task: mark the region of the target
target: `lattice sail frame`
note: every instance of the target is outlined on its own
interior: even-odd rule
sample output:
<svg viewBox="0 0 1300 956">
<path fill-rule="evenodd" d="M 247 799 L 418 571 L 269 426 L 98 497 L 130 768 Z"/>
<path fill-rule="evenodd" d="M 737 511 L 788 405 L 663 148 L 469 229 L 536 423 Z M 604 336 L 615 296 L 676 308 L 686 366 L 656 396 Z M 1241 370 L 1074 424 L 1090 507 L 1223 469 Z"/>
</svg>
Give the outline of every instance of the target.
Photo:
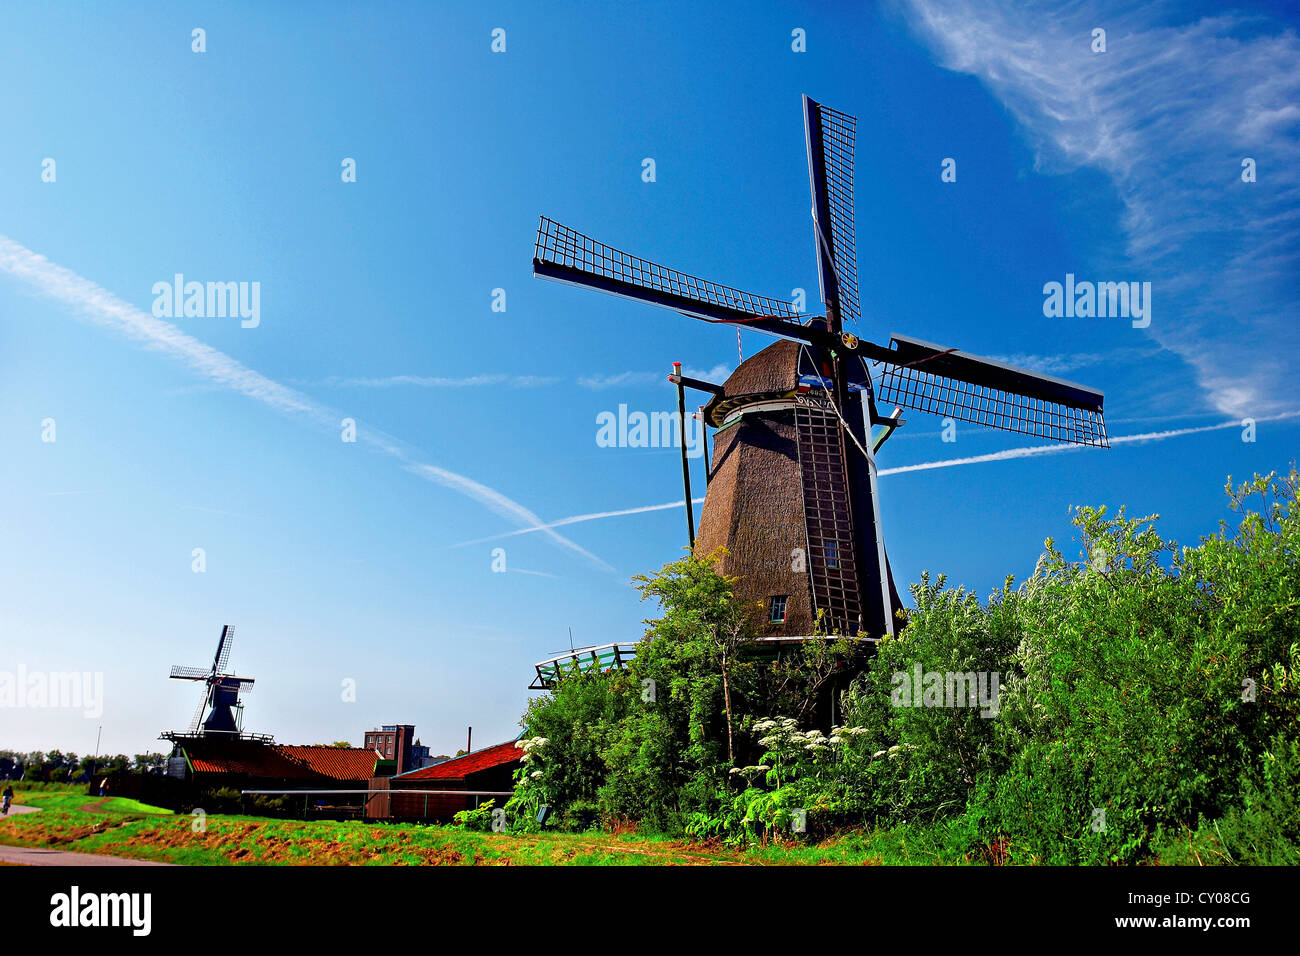
<svg viewBox="0 0 1300 956">
<path fill-rule="evenodd" d="M 819 154 L 821 169 L 810 168 L 815 206 L 819 198 L 823 200 L 828 221 L 820 225 L 830 233 L 825 237 L 829 243 L 838 293 L 838 305 L 842 320 L 857 322 L 860 316 L 856 251 L 854 202 L 854 167 L 856 128 L 856 118 L 808 99 L 808 108 L 811 113 L 808 131 L 810 162 L 815 164 Z"/>
<path fill-rule="evenodd" d="M 534 270 L 543 277 L 564 281 L 580 280 L 579 284 L 611 293 L 666 306 L 693 316 L 713 321 L 750 317 L 771 317 L 799 320 L 799 314 L 792 302 L 746 292 L 669 268 L 617 249 L 543 216 L 540 222 L 534 253 Z"/>
<path fill-rule="evenodd" d="M 225 672 L 232 652 L 235 627 L 226 624 L 223 628 L 214 662 L 213 674 L 221 674 Z"/>
<path fill-rule="evenodd" d="M 891 343 L 900 355 L 899 363 L 885 362 L 875 393 L 881 405 L 894 405 L 988 427 L 1066 443 L 1097 447 L 1109 447 L 1102 407 L 1103 394 L 1078 385 L 1005 364 L 895 335 Z"/>
</svg>

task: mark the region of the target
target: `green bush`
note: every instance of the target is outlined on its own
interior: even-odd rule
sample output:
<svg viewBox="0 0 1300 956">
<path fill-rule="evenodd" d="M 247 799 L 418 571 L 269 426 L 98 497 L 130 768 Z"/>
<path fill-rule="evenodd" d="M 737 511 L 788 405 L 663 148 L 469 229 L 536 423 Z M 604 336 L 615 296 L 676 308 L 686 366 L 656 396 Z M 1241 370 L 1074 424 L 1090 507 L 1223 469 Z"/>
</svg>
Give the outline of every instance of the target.
<svg viewBox="0 0 1300 956">
<path fill-rule="evenodd" d="M 1019 587 L 1010 579 L 986 601 L 926 574 L 911 589 L 916 606 L 898 637 L 881 641 L 864 669 L 849 642 L 819 639 L 775 664 L 748 654 L 753 619 L 710 560 L 684 559 L 639 582 L 643 595 L 663 606 L 627 671 L 569 676 L 525 714 L 524 727 L 547 741 L 520 779 L 515 801 L 550 802 L 570 827 L 625 818 L 667 831 L 740 843 L 788 838 L 794 811 L 804 811 L 810 838 L 864 825 L 910 834 L 920 825 L 941 836 L 943 859 L 1072 864 L 1130 863 L 1145 860 L 1296 864 L 1300 846 L 1300 532 L 1295 468 L 1226 489 L 1239 521 L 1187 548 L 1159 537 L 1154 516 L 1133 518 L 1101 508 L 1074 509 L 1080 559 L 1068 560 L 1049 537 L 1034 574 Z M 831 727 L 821 701 L 846 666 L 860 672 L 842 699 L 843 726 Z M 982 699 L 944 699 L 964 685 L 964 675 L 976 676 Z"/>
<path fill-rule="evenodd" d="M 477 807 L 456 812 L 452 818 L 452 827 L 479 832 L 485 832 L 492 829 L 494 800 L 490 799 Z"/>
</svg>

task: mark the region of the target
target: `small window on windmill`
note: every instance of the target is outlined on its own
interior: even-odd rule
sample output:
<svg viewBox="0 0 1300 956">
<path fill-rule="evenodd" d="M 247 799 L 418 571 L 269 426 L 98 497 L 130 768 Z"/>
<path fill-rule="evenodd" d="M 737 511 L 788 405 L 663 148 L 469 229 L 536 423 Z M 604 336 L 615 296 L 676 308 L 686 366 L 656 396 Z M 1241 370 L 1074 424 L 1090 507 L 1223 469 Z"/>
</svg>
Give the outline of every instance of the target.
<svg viewBox="0 0 1300 956">
<path fill-rule="evenodd" d="M 770 597 L 769 602 L 769 623 L 784 623 L 786 616 L 787 595 L 775 595 Z"/>
<path fill-rule="evenodd" d="M 828 569 L 834 569 L 838 567 L 838 542 L 831 541 L 825 544 L 825 551 L 826 565 Z"/>
</svg>

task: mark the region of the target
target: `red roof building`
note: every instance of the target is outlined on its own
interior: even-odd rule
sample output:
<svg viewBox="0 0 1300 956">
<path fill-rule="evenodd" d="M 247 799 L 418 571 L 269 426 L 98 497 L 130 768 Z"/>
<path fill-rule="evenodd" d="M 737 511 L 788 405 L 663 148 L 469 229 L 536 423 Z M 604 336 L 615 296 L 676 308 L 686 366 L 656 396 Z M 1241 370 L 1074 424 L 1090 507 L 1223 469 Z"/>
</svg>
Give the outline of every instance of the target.
<svg viewBox="0 0 1300 956">
<path fill-rule="evenodd" d="M 184 757 L 191 777 L 197 781 L 213 785 L 251 787 L 257 784 L 286 784 L 319 785 L 332 782 L 364 783 L 373 777 L 379 756 L 377 752 L 360 748 L 339 748 L 323 746 L 299 746 L 281 745 L 251 740 L 200 739 L 178 743 L 176 756 Z"/>
<path fill-rule="evenodd" d="M 379 757 L 375 750 L 358 748 L 277 745 L 275 749 L 290 760 L 307 768 L 312 772 L 331 779 L 364 782 L 369 780 L 374 774 L 376 763 Z"/>
<path fill-rule="evenodd" d="M 516 741 L 512 741 L 492 746 L 431 766 L 408 772 L 400 775 L 403 780 L 421 780 L 462 781 L 466 778 L 500 767 L 509 766 L 512 771 L 522 758 L 523 751 L 516 746 Z"/>
<path fill-rule="evenodd" d="M 367 808 L 367 818 L 446 819 L 460 811 L 475 808 L 491 799 L 496 807 L 502 807 L 514 788 L 514 774 L 522 760 L 523 752 L 513 740 L 457 757 L 442 763 L 387 778 L 377 778 L 370 783 L 373 789 L 389 788 L 390 793 L 374 795 Z M 463 795 L 445 791 L 466 791 Z"/>
</svg>

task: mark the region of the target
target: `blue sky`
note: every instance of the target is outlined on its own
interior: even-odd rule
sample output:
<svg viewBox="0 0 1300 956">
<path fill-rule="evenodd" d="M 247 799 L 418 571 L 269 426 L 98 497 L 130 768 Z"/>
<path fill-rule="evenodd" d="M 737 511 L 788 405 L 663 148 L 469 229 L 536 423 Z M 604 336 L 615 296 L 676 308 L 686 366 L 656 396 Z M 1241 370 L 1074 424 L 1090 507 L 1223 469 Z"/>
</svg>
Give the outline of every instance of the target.
<svg viewBox="0 0 1300 956">
<path fill-rule="evenodd" d="M 12 5 L 0 44 L 0 493 L 0 671 L 102 672 L 103 716 L 56 708 L 0 709 L 0 746 L 91 751 L 101 723 L 106 751 L 140 752 L 191 716 L 195 688 L 166 680 L 169 665 L 205 663 L 223 623 L 238 625 L 233 665 L 259 681 L 245 723 L 289 743 L 352 739 L 381 722 L 411 722 L 436 752 L 513 736 L 533 661 L 568 644 L 636 639 L 648 614 L 627 580 L 678 556 L 685 537 L 680 508 L 641 512 L 480 541 L 564 518 L 678 502 L 682 488 L 675 450 L 597 447 L 598 413 L 673 408 L 670 362 L 721 377 L 738 361 L 734 331 L 530 277 L 532 238 L 541 213 L 658 262 L 773 297 L 816 286 L 799 94 L 859 116 L 856 206 L 863 335 L 884 342 L 893 330 L 1104 388 L 1111 436 L 1156 436 L 1111 447 L 1014 457 L 1042 442 L 958 425 L 956 443 L 942 442 L 940 420 L 916 413 L 880 456 L 883 527 L 899 586 L 929 569 L 981 592 L 1031 572 L 1045 536 L 1069 540 L 1068 506 L 1102 503 L 1162 514 L 1162 533 L 1190 543 L 1225 519 L 1224 479 L 1287 467 L 1297 449 L 1296 320 L 1300 209 L 1300 39 L 1285 6 L 938 3 L 914 0 L 886 5 L 686 4 L 390 4 L 371 10 L 267 4 Z M 1153 283 L 1153 322 L 1044 318 L 1042 286 L 1065 277 Z M 261 323 L 249 329 L 233 318 L 153 318 L 154 284 L 180 272 L 190 280 L 259 282 Z M 1256 159 L 1258 182 L 1241 183 L 1241 158 Z M 939 181 L 944 157 L 957 159 L 957 183 Z M 357 421 L 358 442 L 340 441 L 340 419 Z M 505 547 L 507 573 L 492 572 L 492 547 Z M 1244 417 L 1257 419 L 1257 441 L 1240 440 Z M 1106 53 L 1089 49 L 1095 27 L 1107 30 Z M 356 159 L 357 182 L 341 182 L 341 162 Z M 506 30 L 506 52 L 491 52 L 492 29 Z M 206 30 L 206 53 L 191 51 L 193 28 Z M 206 573 L 192 572 L 192 549 L 205 549 Z M 793 29 L 806 31 L 807 52 L 791 51 Z M 656 182 L 642 182 L 644 158 L 656 160 Z M 769 341 L 744 332 L 745 356 Z"/>
</svg>

